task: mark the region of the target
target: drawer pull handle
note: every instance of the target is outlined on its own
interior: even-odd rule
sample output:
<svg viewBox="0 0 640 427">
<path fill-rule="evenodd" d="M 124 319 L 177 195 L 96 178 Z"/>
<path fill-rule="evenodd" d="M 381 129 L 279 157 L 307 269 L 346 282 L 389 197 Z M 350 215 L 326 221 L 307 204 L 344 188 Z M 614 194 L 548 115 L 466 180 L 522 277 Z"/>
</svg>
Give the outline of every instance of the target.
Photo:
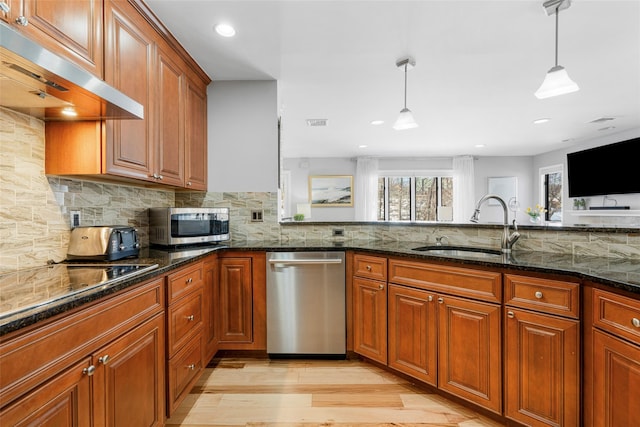
<svg viewBox="0 0 640 427">
<path fill-rule="evenodd" d="M 542 299 L 543 297 L 543 293 L 540 291 L 536 291 L 535 294 L 534 294 L 537 299 Z"/>
<path fill-rule="evenodd" d="M 110 358 L 109 355 L 103 355 L 105 356 L 101 356 L 98 360 L 98 362 L 104 365 L 105 365 L 109 362 Z"/>
<path fill-rule="evenodd" d="M 193 321 L 194 319 L 194 315 L 190 315 L 185 318 L 189 321 Z"/>
<path fill-rule="evenodd" d="M 89 376 L 93 376 L 96 369 L 94 365 L 90 365 L 89 367 L 83 369 L 82 373 L 85 375 Z"/>
<path fill-rule="evenodd" d="M 444 303 L 444 299 L 441 297 L 439 297 L 437 301 L 441 304 Z"/>
<path fill-rule="evenodd" d="M 433 301 L 433 296 L 431 295 L 428 296 L 428 301 L 431 302 Z"/>
<path fill-rule="evenodd" d="M 632 318 L 632 325 L 637 328 L 640 327 L 640 319 L 636 318 Z"/>
<path fill-rule="evenodd" d="M 515 316 L 513 312 L 512 311 L 508 311 L 507 313 L 507 317 L 510 318 L 514 318 Z"/>
<path fill-rule="evenodd" d="M 187 366 L 188 369 L 193 371 L 194 369 L 195 371 L 195 364 L 191 364 Z"/>
<path fill-rule="evenodd" d="M 380 284 L 379 287 L 380 290 L 383 290 L 384 289 L 384 285 Z"/>
<path fill-rule="evenodd" d="M 186 284 L 190 284 L 194 281 L 193 280 L 190 276 L 187 280 L 186 278 Z"/>
<path fill-rule="evenodd" d="M 370 272 L 372 269 L 373 268 L 369 265 L 367 265 L 366 268 L 366 270 Z"/>
</svg>

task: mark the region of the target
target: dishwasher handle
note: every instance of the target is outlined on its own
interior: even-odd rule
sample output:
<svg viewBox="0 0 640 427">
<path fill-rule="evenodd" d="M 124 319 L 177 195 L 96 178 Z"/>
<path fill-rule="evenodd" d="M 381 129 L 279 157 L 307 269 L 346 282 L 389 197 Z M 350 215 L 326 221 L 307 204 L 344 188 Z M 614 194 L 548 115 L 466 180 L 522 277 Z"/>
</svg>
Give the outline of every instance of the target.
<svg viewBox="0 0 640 427">
<path fill-rule="evenodd" d="M 299 265 L 311 265 L 334 264 L 342 264 L 342 259 L 332 259 L 268 259 L 269 264 Z"/>
</svg>

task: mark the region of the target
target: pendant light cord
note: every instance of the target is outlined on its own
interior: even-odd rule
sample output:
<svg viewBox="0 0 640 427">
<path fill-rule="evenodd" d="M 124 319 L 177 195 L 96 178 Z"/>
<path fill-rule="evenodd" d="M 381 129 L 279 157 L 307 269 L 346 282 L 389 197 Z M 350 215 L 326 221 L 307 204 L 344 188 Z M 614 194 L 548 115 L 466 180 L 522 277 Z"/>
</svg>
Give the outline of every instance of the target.
<svg viewBox="0 0 640 427">
<path fill-rule="evenodd" d="M 555 36 L 555 67 L 559 66 L 558 65 L 558 37 L 559 31 L 558 33 L 559 22 L 559 18 L 560 4 L 559 4 L 556 10 L 556 20 L 555 18 L 556 23 Z"/>
<path fill-rule="evenodd" d="M 407 103 L 407 65 L 409 64 L 405 64 L 405 68 L 404 73 L 405 74 L 404 79 L 404 109 L 406 109 Z"/>
</svg>

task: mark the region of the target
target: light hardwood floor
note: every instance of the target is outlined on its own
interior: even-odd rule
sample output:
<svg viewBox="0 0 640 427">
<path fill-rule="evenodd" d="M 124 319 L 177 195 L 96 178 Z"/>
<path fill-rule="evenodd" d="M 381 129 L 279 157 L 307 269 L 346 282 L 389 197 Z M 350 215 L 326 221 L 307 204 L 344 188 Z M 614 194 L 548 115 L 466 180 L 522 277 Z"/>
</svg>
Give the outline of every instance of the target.
<svg viewBox="0 0 640 427">
<path fill-rule="evenodd" d="M 414 386 L 410 382 L 362 361 L 330 361 L 243 359 L 223 358 L 214 361 L 215 367 L 206 369 L 201 379 L 175 413 L 167 422 L 167 426 L 200 427 L 212 425 L 239 426 L 306 426 L 402 426 L 493 427 L 502 425 L 458 404 Z"/>
</svg>

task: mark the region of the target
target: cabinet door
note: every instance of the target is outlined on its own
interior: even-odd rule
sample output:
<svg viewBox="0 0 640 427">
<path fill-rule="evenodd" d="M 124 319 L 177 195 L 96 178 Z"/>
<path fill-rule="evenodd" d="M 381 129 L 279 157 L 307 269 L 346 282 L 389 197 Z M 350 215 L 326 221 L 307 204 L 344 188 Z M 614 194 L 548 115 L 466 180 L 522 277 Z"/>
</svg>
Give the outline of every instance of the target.
<svg viewBox="0 0 640 427">
<path fill-rule="evenodd" d="M 44 385 L 25 395 L 0 412 L 0 426 L 16 426 L 85 427 L 91 426 L 90 378 L 83 370 L 90 366 L 90 359 L 86 358 L 79 363 L 67 369 Z"/>
<path fill-rule="evenodd" d="M 18 1 L 10 1 L 11 10 L 7 16 L 9 22 L 13 24 L 20 15 L 27 20 L 27 24 L 23 27 L 15 23 L 15 28 L 24 33 L 30 38 L 55 53 L 66 58 L 100 78 L 103 76 L 102 19 L 102 0 L 72 0 L 62 1 L 40 0 L 22 0 L 22 11 Z"/>
<path fill-rule="evenodd" d="M 219 261 L 220 273 L 220 342 L 245 343 L 251 343 L 253 339 L 253 317 L 252 306 L 253 296 L 252 273 L 252 258 L 222 258 Z"/>
<path fill-rule="evenodd" d="M 548 315 L 532 313 L 508 308 L 505 319 L 505 413 L 507 417 L 528 425 L 579 426 L 579 380 L 580 376 L 579 337 L 579 322 Z"/>
<path fill-rule="evenodd" d="M 388 291 L 388 348 L 389 366 L 434 386 L 437 384 L 437 324 L 435 294 L 426 291 L 390 284 Z"/>
<path fill-rule="evenodd" d="M 157 133 L 156 137 L 157 153 L 156 172 L 160 176 L 159 181 L 164 184 L 179 186 L 184 186 L 184 131 L 185 113 L 184 108 L 185 76 L 179 64 L 174 60 L 170 54 L 159 48 L 157 62 L 157 78 L 158 98 L 156 115 L 157 119 Z"/>
<path fill-rule="evenodd" d="M 594 392 L 593 407 L 593 425 L 607 427 L 627 426 L 636 425 L 640 419 L 640 404 L 638 400 L 638 390 L 640 390 L 640 347 L 611 336 L 598 330 L 594 330 L 593 337 L 593 373 L 586 373 L 593 376 L 593 388 Z"/>
<path fill-rule="evenodd" d="M 206 87 L 195 84 L 192 80 L 187 79 L 186 102 L 185 145 L 186 160 L 185 167 L 186 172 L 185 185 L 187 188 L 197 190 L 207 190 L 207 104 Z"/>
<path fill-rule="evenodd" d="M 165 367 L 164 342 L 164 315 L 158 315 L 122 336 L 93 355 L 93 363 L 96 368 L 94 376 L 94 426 L 162 426 L 164 422 L 165 394 L 164 371 Z"/>
<path fill-rule="evenodd" d="M 366 357 L 384 364 L 387 364 L 387 295 L 385 283 L 356 277 L 353 280 L 353 305 L 354 351 Z"/>
<path fill-rule="evenodd" d="M 478 302 L 450 296 L 438 296 L 439 322 L 439 351 L 438 384 L 439 388 L 462 398 L 478 404 L 496 413 L 501 413 L 502 407 L 501 393 L 502 385 L 500 309 L 499 305 Z"/>
<path fill-rule="evenodd" d="M 217 273 L 218 271 L 218 257 L 214 255 L 206 260 L 204 264 L 203 312 L 203 336 L 204 340 L 203 353 L 203 363 L 206 365 L 213 357 L 217 351 L 219 338 L 217 317 L 220 312 L 219 305 L 219 290 Z"/>
<path fill-rule="evenodd" d="M 157 181 L 154 177 L 154 163 L 153 107 L 155 103 L 154 77 L 156 48 L 153 38 L 154 31 L 127 1 L 105 1 L 105 81 L 143 105 L 145 118 L 141 120 L 106 120 L 106 173 L 150 181 Z"/>
</svg>

